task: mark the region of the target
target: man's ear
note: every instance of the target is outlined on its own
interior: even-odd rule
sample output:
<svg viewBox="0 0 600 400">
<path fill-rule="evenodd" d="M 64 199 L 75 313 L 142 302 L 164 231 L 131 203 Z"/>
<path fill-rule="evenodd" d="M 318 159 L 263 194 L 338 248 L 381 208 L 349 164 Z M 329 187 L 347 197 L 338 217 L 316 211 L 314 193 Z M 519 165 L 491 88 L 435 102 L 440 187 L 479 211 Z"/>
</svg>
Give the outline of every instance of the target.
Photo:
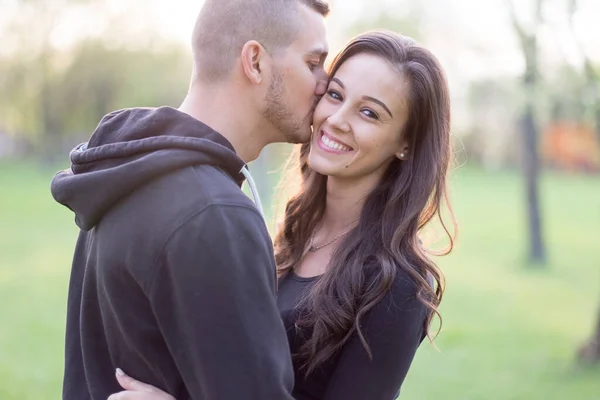
<svg viewBox="0 0 600 400">
<path fill-rule="evenodd" d="M 241 54 L 241 60 L 244 73 L 251 83 L 256 84 L 262 83 L 265 75 L 265 68 L 268 61 L 268 54 L 262 45 L 256 41 L 253 40 L 249 41 L 243 46 Z"/>
</svg>

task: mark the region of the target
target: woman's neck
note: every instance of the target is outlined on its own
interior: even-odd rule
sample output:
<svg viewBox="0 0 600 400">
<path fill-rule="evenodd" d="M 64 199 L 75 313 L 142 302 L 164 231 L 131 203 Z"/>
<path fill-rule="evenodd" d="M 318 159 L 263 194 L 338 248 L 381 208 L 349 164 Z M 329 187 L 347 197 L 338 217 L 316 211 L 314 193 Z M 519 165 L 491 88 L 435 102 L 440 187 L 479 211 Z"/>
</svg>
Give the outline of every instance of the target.
<svg viewBox="0 0 600 400">
<path fill-rule="evenodd" d="M 326 237 L 332 235 L 338 234 L 355 226 L 359 219 L 365 200 L 375 187 L 376 183 L 369 179 L 348 181 L 341 179 L 332 177 L 328 177 L 327 183 L 326 206 L 322 221 L 320 225 L 320 234 Z"/>
</svg>

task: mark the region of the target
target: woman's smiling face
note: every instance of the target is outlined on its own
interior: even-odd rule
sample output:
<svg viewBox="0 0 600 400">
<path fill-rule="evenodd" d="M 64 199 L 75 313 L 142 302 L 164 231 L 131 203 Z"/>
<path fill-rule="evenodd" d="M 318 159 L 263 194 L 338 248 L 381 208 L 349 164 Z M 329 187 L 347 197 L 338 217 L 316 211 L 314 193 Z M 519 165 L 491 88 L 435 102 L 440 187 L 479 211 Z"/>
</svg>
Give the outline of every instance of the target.
<svg viewBox="0 0 600 400">
<path fill-rule="evenodd" d="M 311 168 L 323 175 L 348 179 L 372 179 L 377 182 L 394 158 L 406 158 L 408 151 L 407 143 L 402 136 L 403 127 L 408 116 L 408 84 L 403 75 L 387 61 L 378 56 L 366 53 L 361 53 L 351 57 L 342 64 L 331 79 L 326 93 L 320 101 L 314 113 L 313 125 L 314 129 L 308 162 Z"/>
</svg>

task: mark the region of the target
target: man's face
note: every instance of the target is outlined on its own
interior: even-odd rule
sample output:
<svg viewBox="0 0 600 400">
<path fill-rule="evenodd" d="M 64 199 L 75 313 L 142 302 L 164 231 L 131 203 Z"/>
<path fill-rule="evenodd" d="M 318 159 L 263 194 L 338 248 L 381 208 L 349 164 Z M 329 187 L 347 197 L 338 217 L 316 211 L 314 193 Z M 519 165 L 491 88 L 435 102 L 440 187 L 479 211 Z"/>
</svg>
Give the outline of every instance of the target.
<svg viewBox="0 0 600 400">
<path fill-rule="evenodd" d="M 276 57 L 270 85 L 265 100 L 266 104 L 265 117 L 280 133 L 282 142 L 295 143 L 303 143 L 309 141 L 311 134 L 312 115 L 319 98 L 324 94 L 327 83 L 327 75 L 324 69 L 324 64 L 328 51 L 325 21 L 322 15 L 305 5 L 299 5 L 300 19 L 299 23 L 300 29 L 294 42 L 280 55 Z"/>
</svg>

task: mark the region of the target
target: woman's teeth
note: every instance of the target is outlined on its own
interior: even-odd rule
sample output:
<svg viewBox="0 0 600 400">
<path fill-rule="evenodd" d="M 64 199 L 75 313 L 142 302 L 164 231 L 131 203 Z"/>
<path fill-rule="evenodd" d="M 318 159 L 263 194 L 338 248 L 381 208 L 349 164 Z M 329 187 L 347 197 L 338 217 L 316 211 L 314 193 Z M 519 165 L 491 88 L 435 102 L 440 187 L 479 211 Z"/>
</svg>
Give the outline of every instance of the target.
<svg viewBox="0 0 600 400">
<path fill-rule="evenodd" d="M 322 143 L 327 147 L 334 150 L 343 151 L 350 151 L 353 150 L 349 147 L 338 143 L 331 140 L 324 135 L 322 135 L 321 138 Z"/>
</svg>

